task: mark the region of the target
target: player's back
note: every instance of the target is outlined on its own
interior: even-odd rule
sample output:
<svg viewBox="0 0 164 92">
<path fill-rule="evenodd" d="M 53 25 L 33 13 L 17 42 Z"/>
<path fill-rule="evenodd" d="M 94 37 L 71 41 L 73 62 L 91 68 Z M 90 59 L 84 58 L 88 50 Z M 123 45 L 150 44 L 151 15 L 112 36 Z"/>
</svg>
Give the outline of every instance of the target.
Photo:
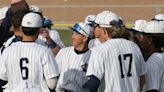
<svg viewBox="0 0 164 92">
<path fill-rule="evenodd" d="M 45 58 L 45 54 L 48 54 L 45 52 L 49 51 L 48 48 L 42 46 L 37 44 L 34 42 L 18 42 L 13 44 L 6 49 L 5 49 L 3 54 L 6 55 L 5 60 L 5 64 L 8 70 L 7 69 L 7 74 L 8 78 L 7 79 L 9 83 L 9 90 L 12 92 L 49 92 L 49 90 L 46 83 L 44 74 L 43 65 L 47 62 L 42 62 Z"/>
<path fill-rule="evenodd" d="M 141 64 L 145 61 L 144 60 L 140 51 L 140 50 L 137 45 L 130 41 L 125 39 L 113 39 L 109 40 L 102 45 L 100 46 L 98 46 L 98 53 L 102 53 L 103 56 L 100 58 L 104 58 L 103 62 L 104 68 L 105 83 L 106 87 L 105 88 L 105 92 L 140 92 L 139 77 L 141 75 L 145 72 L 142 66 L 144 66 Z"/>
<path fill-rule="evenodd" d="M 160 92 L 164 92 L 164 51 L 163 53 L 157 52 L 156 52 L 152 54 L 151 55 L 146 62 L 146 66 L 148 70 L 147 71 L 145 75 L 145 91 L 152 90 L 150 89 L 155 89 L 159 91 Z"/>
</svg>

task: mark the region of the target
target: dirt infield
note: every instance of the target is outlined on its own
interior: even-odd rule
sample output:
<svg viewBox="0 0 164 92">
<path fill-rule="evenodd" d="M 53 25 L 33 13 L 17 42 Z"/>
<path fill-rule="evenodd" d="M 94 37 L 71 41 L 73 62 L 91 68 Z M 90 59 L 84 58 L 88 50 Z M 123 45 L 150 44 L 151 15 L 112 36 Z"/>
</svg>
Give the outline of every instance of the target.
<svg viewBox="0 0 164 92">
<path fill-rule="evenodd" d="M 86 16 L 90 14 L 96 14 L 104 10 L 110 10 L 117 13 L 118 14 L 123 17 L 123 19 L 127 22 L 133 22 L 134 20 L 142 18 L 145 19 L 149 20 L 154 17 L 155 14 L 160 13 L 164 13 L 164 0 L 26 0 L 29 4 L 33 5 L 37 5 L 40 6 L 43 11 L 44 15 L 49 17 L 53 19 L 55 22 L 60 23 L 74 23 L 79 21 L 83 21 L 85 17 Z M 6 0 L 1 0 L 0 3 L 1 6 L 9 5 L 9 2 L 6 2 Z"/>
</svg>

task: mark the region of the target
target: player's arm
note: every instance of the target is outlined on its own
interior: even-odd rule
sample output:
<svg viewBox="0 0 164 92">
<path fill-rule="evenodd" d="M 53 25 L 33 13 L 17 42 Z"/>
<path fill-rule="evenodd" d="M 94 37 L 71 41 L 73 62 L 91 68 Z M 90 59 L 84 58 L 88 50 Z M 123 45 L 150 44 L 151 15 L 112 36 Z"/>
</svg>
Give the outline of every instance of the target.
<svg viewBox="0 0 164 92">
<path fill-rule="evenodd" d="M 47 82 L 47 84 L 50 90 L 50 92 L 55 92 L 55 89 L 57 84 L 58 78 L 56 77 L 52 78 L 46 80 Z"/>
<path fill-rule="evenodd" d="M 0 92 L 3 92 L 3 90 L 2 86 L 6 85 L 7 83 L 8 82 L 0 79 Z"/>
<path fill-rule="evenodd" d="M 142 92 L 143 88 L 143 87 L 145 83 L 145 75 L 141 75 L 140 78 L 140 89 Z"/>
<path fill-rule="evenodd" d="M 43 69 L 45 78 L 48 86 L 51 91 L 54 91 L 56 87 L 58 78 L 57 78 L 59 75 L 58 65 L 57 64 L 54 56 L 52 51 L 50 50 L 52 49 L 47 49 L 45 53 L 44 52 L 43 62 L 42 60 L 43 65 Z"/>
<path fill-rule="evenodd" d="M 57 43 L 56 45 L 56 41 L 55 43 L 50 36 L 50 35 L 47 29 L 42 28 L 41 30 L 41 34 L 45 39 L 46 37 L 46 44 L 49 45 L 47 46 L 51 48 L 55 56 L 56 56 L 59 51 L 61 48 Z"/>
<path fill-rule="evenodd" d="M 26 1 L 24 0 L 11 0 L 11 8 L 12 14 L 13 14 L 18 11 L 21 10 L 29 10 L 29 7 Z"/>
<path fill-rule="evenodd" d="M 97 92 L 100 84 L 100 80 L 103 78 L 104 72 L 104 64 L 103 59 L 105 58 L 101 55 L 103 55 L 102 52 L 98 51 L 94 49 L 93 51 L 92 49 L 92 53 L 90 57 L 87 71 L 86 75 L 89 79 L 85 85 L 84 83 L 84 88 L 86 88 L 90 90 L 90 92 Z M 92 62 L 93 61 L 95 62 Z"/>
<path fill-rule="evenodd" d="M 54 55 L 58 55 L 57 54 L 61 48 L 60 46 L 56 44 L 56 47 L 52 48 L 52 50 L 54 54 Z"/>
<path fill-rule="evenodd" d="M 58 45 L 53 41 L 52 40 L 48 42 L 45 43 L 49 46 L 47 47 L 50 47 L 52 50 L 54 55 L 56 56 L 60 49 L 61 49 L 59 45 Z"/>
<path fill-rule="evenodd" d="M 52 40 L 56 42 L 60 47 L 61 48 L 65 47 L 64 43 L 63 42 L 60 37 L 60 33 L 59 35 L 58 31 L 54 30 L 51 30 L 50 33 Z"/>
<path fill-rule="evenodd" d="M 83 87 L 90 90 L 90 92 L 97 92 L 100 84 L 100 81 L 96 76 L 92 75 L 87 77 L 90 79 L 83 85 Z"/>
<path fill-rule="evenodd" d="M 1 87 L 7 84 L 7 81 L 1 80 L 0 78 L 0 87 Z"/>
<path fill-rule="evenodd" d="M 158 90 L 154 89 L 146 91 L 147 92 L 160 92 Z"/>
<path fill-rule="evenodd" d="M 0 71 L 0 88 L 2 91 L 2 86 L 6 85 L 8 80 L 7 79 L 7 70 L 5 64 L 5 63 L 7 56 L 4 52 L 0 57 L 0 66 L 1 64 Z M 1 90 L 0 92 L 2 92 Z"/>
</svg>

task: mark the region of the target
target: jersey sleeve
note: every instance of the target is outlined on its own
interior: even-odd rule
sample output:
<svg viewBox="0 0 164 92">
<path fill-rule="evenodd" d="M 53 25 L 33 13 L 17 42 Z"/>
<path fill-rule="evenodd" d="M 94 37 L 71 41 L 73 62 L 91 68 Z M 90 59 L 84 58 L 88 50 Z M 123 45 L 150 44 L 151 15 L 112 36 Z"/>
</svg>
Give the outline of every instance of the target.
<svg viewBox="0 0 164 92">
<path fill-rule="evenodd" d="M 101 51 L 102 50 L 99 50 L 95 48 L 93 49 L 92 50 L 91 55 L 89 61 L 88 69 L 87 70 L 86 76 L 94 75 L 95 76 L 100 80 L 103 78 L 104 72 L 104 62 L 103 58 L 104 60 L 103 55 Z"/>
<path fill-rule="evenodd" d="M 145 87 L 146 85 L 146 90 L 149 90 L 154 89 L 159 90 L 162 78 L 163 70 L 163 65 L 162 67 L 163 63 L 162 64 L 160 59 L 161 58 L 159 58 L 155 56 L 156 57 L 150 57 L 146 63 L 147 69 L 147 71 L 145 75 L 145 85 L 146 83 Z"/>
<path fill-rule="evenodd" d="M 136 50 L 138 61 L 137 59 L 138 64 L 137 62 L 137 68 L 138 76 L 141 76 L 145 74 L 147 70 L 145 61 L 140 49 L 139 48 L 136 44 L 137 52 Z"/>
<path fill-rule="evenodd" d="M 65 47 L 65 46 L 60 37 L 59 33 L 55 30 L 50 30 L 50 36 L 52 40 L 58 44 L 61 48 Z"/>
<path fill-rule="evenodd" d="M 62 65 L 62 60 L 60 60 L 64 57 L 62 56 L 63 50 L 61 49 L 57 54 L 55 58 L 58 65 L 59 71 L 59 73 L 61 73 Z"/>
<path fill-rule="evenodd" d="M 0 55 L 0 79 L 7 81 L 8 77 L 7 79 L 7 71 L 6 67 L 5 62 L 7 62 L 7 55 L 3 55 L 6 53 L 2 53 L 4 54 Z"/>
<path fill-rule="evenodd" d="M 51 50 L 49 48 L 45 53 L 43 59 L 43 69 L 45 78 L 48 79 L 59 76 L 59 72 L 57 63 L 56 62 L 55 58 Z"/>
</svg>

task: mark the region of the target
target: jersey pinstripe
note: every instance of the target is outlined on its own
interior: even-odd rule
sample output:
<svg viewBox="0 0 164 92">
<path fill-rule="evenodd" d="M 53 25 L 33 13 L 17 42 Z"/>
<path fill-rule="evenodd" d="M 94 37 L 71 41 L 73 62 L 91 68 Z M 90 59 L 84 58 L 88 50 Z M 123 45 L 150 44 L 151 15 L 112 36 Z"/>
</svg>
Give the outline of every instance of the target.
<svg viewBox="0 0 164 92">
<path fill-rule="evenodd" d="M 88 61 L 91 53 L 91 51 L 89 50 L 86 52 L 82 54 L 76 54 L 74 50 L 74 47 L 73 46 L 71 47 L 64 48 L 60 50 L 56 57 L 56 61 L 57 61 L 59 67 L 60 75 L 57 86 L 56 91 L 59 92 L 63 92 L 65 90 L 69 90 L 73 92 L 88 92 L 87 90 L 82 87 L 87 80 L 87 78 L 85 76 L 86 72 L 85 68 L 87 68 Z"/>
<path fill-rule="evenodd" d="M 101 80 L 104 76 L 105 80 L 105 88 L 104 92 L 140 92 L 139 77 L 139 76 L 143 75 L 146 71 L 145 64 L 145 62 L 141 53 L 140 50 L 136 44 L 131 41 L 119 38 L 115 39 L 112 39 L 107 41 L 101 45 L 96 47 L 92 49 L 92 53 L 90 57 L 89 64 L 86 76 L 93 75 L 97 77 L 97 78 Z"/>
<path fill-rule="evenodd" d="M 60 37 L 59 33 L 55 30 L 48 30 L 49 32 L 49 34 L 52 40 L 62 48 L 65 47 L 65 46 Z M 44 39 L 41 35 L 39 35 L 37 40 L 35 41 L 38 43 L 44 46 L 48 46 L 45 44 L 46 40 L 45 37 Z"/>
<path fill-rule="evenodd" d="M 99 39 L 97 38 L 90 40 L 88 46 L 91 50 L 94 46 L 95 47 L 101 45 L 101 43 Z M 105 83 L 104 76 L 103 79 L 102 78 L 101 83 L 98 89 L 98 92 L 103 92 L 104 91 Z"/>
<path fill-rule="evenodd" d="M 13 36 L 9 38 L 6 42 L 4 42 L 2 47 L 1 48 L 1 54 L 2 54 L 4 49 L 9 46 L 13 43 L 19 41 L 21 39 L 17 40 L 19 39 L 14 35 Z M 16 40 L 16 41 L 15 42 L 15 40 Z"/>
<path fill-rule="evenodd" d="M 147 71 L 147 73 L 145 75 L 145 89 L 146 91 L 154 89 L 158 90 L 160 92 L 164 92 L 164 53 L 153 53 L 148 59 L 146 63 Z"/>
<path fill-rule="evenodd" d="M 90 40 L 88 46 L 90 48 L 92 48 L 101 44 L 101 43 L 98 38 L 97 38 Z"/>
<path fill-rule="evenodd" d="M 5 49 L 1 57 L 0 61 L 1 65 L 0 70 L 0 78 L 8 81 L 8 86 L 9 92 L 50 92 L 46 83 L 46 79 L 47 79 L 58 76 L 58 67 L 52 52 L 49 48 L 36 44 L 38 43 L 32 42 L 16 42 L 18 43 L 13 43 L 12 45 Z"/>
</svg>

